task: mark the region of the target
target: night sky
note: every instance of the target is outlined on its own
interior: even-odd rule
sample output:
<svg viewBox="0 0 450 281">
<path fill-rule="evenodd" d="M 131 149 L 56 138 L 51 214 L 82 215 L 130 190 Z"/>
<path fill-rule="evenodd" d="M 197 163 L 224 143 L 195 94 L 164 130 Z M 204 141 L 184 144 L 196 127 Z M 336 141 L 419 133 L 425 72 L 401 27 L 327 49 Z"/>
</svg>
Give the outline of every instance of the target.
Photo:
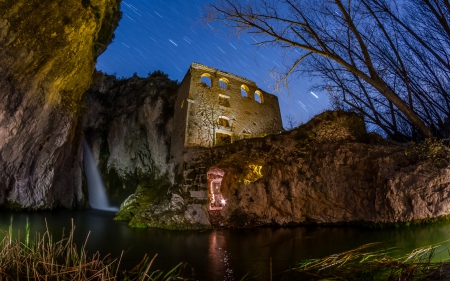
<svg viewBox="0 0 450 281">
<path fill-rule="evenodd" d="M 282 53 L 273 48 L 264 46 L 260 47 L 255 45 L 258 39 L 246 34 L 238 34 L 226 27 L 226 23 L 216 23 L 207 24 L 200 19 L 205 12 L 205 7 L 214 0 L 173 0 L 169 1 L 157 0 L 146 1 L 138 0 L 126 0 L 121 3 L 123 15 L 118 27 L 115 32 L 115 39 L 105 52 L 98 58 L 97 69 L 109 74 L 114 74 L 119 77 L 129 77 L 136 73 L 140 76 L 144 77 L 155 70 L 161 70 L 169 75 L 170 79 L 182 80 L 192 62 L 196 62 L 253 80 L 262 89 L 278 96 L 284 125 L 286 125 L 286 116 L 290 115 L 300 122 L 307 122 L 311 117 L 329 107 L 328 97 L 325 93 L 309 91 L 313 83 L 309 77 L 297 78 L 289 84 L 290 94 L 285 91 L 281 93 L 274 91 L 274 80 L 269 73 L 274 69 L 283 69 Z"/>
</svg>

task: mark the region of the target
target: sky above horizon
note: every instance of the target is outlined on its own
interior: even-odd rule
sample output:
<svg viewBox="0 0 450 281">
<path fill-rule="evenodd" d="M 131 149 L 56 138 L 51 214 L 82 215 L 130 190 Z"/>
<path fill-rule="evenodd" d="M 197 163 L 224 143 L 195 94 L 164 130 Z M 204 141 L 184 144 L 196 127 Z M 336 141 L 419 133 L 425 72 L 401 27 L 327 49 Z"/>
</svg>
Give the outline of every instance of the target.
<svg viewBox="0 0 450 281">
<path fill-rule="evenodd" d="M 274 48 L 263 46 L 255 46 L 259 39 L 247 34 L 238 34 L 233 30 L 226 27 L 226 23 L 206 23 L 201 20 L 207 6 L 213 0 L 173 0 L 169 1 L 157 0 L 148 1 L 126 0 L 121 3 L 122 18 L 115 32 L 115 39 L 97 61 L 97 69 L 109 74 L 113 74 L 119 77 L 129 77 L 136 73 L 143 78 L 155 70 L 160 70 L 168 74 L 171 79 L 181 81 L 188 70 L 191 63 L 196 62 L 244 77 L 253 81 L 263 90 L 278 96 L 284 126 L 287 126 L 287 116 L 291 116 L 300 123 L 306 122 L 312 117 L 329 107 L 329 100 L 325 93 L 310 91 L 313 83 L 309 77 L 298 77 L 289 83 L 289 94 L 285 89 L 280 92 L 275 90 L 275 81 L 271 74 L 271 70 L 283 70 L 282 53 Z"/>
</svg>

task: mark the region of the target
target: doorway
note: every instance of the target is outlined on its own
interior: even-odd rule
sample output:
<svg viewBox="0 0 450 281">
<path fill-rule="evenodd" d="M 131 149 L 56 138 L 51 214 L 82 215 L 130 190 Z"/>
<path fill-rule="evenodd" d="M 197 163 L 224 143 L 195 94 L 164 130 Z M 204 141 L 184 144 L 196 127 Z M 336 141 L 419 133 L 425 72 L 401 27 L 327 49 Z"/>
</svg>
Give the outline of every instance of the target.
<svg viewBox="0 0 450 281">
<path fill-rule="evenodd" d="M 221 210 L 226 204 L 226 200 L 223 195 L 221 186 L 224 173 L 224 171 L 220 169 L 216 168 L 209 170 L 207 173 L 208 184 L 209 210 Z"/>
</svg>

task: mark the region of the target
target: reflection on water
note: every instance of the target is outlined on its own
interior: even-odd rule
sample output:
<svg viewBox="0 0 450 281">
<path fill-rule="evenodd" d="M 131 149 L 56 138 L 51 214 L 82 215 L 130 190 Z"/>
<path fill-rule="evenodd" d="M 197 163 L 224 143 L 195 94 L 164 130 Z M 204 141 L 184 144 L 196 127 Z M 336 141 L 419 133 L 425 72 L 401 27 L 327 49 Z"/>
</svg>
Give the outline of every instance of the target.
<svg viewBox="0 0 450 281">
<path fill-rule="evenodd" d="M 208 243 L 209 249 L 208 254 L 209 266 L 211 272 L 219 272 L 223 273 L 221 278 L 224 280 L 236 280 L 233 273 L 233 269 L 230 266 L 230 260 L 232 257 L 231 253 L 227 252 L 226 237 L 222 231 L 215 230 L 210 232 Z"/>
<path fill-rule="evenodd" d="M 135 266 L 147 252 L 150 257 L 158 253 L 153 268 L 167 270 L 185 260 L 194 268 L 198 280 L 239 280 L 248 273 L 256 280 L 268 280 L 271 256 L 274 273 L 284 270 L 304 259 L 320 257 L 349 250 L 371 242 L 382 242 L 379 247 L 384 248 L 396 247 L 395 255 L 401 255 L 409 252 L 413 249 L 441 242 L 450 239 L 450 223 L 442 223 L 433 225 L 381 230 L 364 229 L 349 227 L 306 227 L 284 228 L 263 228 L 203 231 L 171 231 L 156 229 L 130 229 L 126 223 L 113 221 L 113 213 L 94 210 L 78 212 L 43 212 L 33 213 L 15 212 L 0 212 L 0 230 L 7 230 L 12 214 L 14 235 L 20 230 L 24 238 L 26 219 L 29 219 L 32 233 L 45 231 L 45 218 L 55 240 L 60 238 L 64 227 L 66 237 L 71 227 L 71 217 L 76 227 L 75 238 L 77 245 L 82 245 L 90 231 L 87 249 L 91 254 L 98 250 L 103 255 L 110 253 L 114 256 L 119 256 L 124 250 L 123 267 Z M 436 249 L 436 260 L 448 259 L 447 249 L 449 242 Z"/>
</svg>

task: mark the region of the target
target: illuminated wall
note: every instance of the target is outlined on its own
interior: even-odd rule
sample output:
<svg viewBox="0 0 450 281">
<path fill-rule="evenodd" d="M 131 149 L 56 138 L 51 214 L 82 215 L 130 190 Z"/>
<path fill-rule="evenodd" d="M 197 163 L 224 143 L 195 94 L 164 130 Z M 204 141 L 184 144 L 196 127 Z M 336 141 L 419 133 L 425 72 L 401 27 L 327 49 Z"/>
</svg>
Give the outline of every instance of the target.
<svg viewBox="0 0 450 281">
<path fill-rule="evenodd" d="M 174 137 L 172 141 L 172 150 L 178 150 L 183 147 L 198 146 L 210 147 L 235 141 L 244 138 L 256 137 L 279 132 L 283 129 L 277 96 L 265 92 L 258 88 L 254 82 L 239 76 L 202 65 L 197 63 L 193 63 L 181 84 L 178 93 L 175 109 L 175 118 Z"/>
</svg>

